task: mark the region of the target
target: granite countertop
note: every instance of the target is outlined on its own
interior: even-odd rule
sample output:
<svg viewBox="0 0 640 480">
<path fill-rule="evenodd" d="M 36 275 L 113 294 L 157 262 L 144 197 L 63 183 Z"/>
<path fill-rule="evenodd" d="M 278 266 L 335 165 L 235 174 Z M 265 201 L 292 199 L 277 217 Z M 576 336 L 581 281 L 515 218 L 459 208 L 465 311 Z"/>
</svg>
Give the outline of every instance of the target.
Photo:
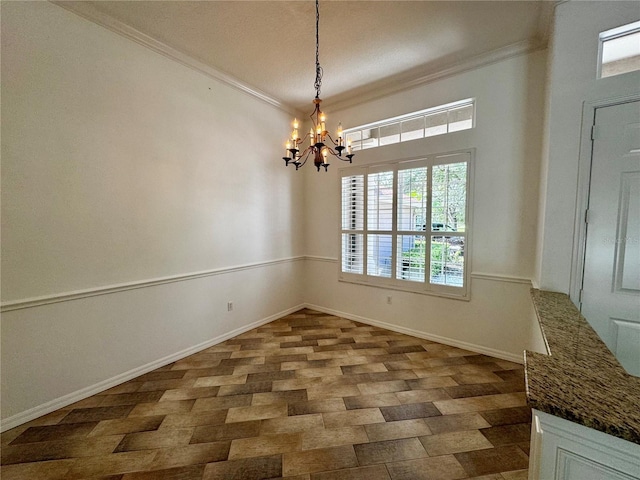
<svg viewBox="0 0 640 480">
<path fill-rule="evenodd" d="M 525 366 L 527 397 L 529 405 L 533 408 L 618 437 L 640 444 L 640 378 L 629 375 L 565 294 L 532 289 L 532 297 L 549 355 L 525 351 Z"/>
</svg>

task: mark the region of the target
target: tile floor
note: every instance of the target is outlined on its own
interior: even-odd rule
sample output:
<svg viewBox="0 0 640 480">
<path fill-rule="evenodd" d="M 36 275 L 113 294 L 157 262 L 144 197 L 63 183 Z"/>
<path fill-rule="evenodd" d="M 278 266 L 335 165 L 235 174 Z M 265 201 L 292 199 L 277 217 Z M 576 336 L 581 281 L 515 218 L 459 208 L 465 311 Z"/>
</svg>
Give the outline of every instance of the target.
<svg viewBox="0 0 640 480">
<path fill-rule="evenodd" d="M 523 369 L 521 365 L 308 310 L 302 310 L 2 434 L 0 477 L 4 480 L 20 479 L 185 480 L 250 480 L 283 478 L 291 480 L 389 480 L 454 479 L 511 480 L 527 478 L 530 423 L 530 411 L 525 402 Z"/>
</svg>

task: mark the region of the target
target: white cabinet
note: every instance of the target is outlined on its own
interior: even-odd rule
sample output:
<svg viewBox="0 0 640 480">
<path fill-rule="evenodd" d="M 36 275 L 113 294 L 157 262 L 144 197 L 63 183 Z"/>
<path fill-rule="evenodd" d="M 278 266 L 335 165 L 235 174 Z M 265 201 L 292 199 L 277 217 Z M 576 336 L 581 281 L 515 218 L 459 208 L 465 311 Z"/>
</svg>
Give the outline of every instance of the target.
<svg viewBox="0 0 640 480">
<path fill-rule="evenodd" d="M 640 445 L 601 432 L 534 409 L 533 414 L 529 473 L 529 480 L 640 480 Z"/>
</svg>

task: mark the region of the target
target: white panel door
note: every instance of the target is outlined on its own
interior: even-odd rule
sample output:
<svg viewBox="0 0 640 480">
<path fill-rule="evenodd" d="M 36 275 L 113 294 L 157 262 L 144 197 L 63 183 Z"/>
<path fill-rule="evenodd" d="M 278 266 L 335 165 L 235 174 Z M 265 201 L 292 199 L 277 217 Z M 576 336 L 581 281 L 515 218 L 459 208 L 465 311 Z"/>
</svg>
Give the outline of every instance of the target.
<svg viewBox="0 0 640 480">
<path fill-rule="evenodd" d="M 596 109 L 593 137 L 593 147 L 584 271 L 581 312 L 630 374 L 640 376 L 640 101 Z"/>
</svg>

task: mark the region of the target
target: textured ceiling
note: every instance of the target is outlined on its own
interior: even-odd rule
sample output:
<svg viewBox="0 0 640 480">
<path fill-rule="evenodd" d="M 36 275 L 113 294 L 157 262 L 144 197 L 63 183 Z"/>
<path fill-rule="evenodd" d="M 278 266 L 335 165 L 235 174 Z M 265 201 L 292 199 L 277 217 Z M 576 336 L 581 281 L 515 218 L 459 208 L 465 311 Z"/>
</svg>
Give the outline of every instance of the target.
<svg viewBox="0 0 640 480">
<path fill-rule="evenodd" d="M 515 45 L 538 46 L 545 43 L 549 15 L 554 2 L 538 0 L 530 1 L 320 1 L 320 62 L 324 71 L 321 96 L 326 101 L 346 102 L 380 88 L 403 84 L 467 62 L 484 54 Z M 55 2 L 90 18 L 98 16 L 113 19 L 297 109 L 308 110 L 315 92 L 313 85 L 315 74 L 315 3 L 311 1 L 127 1 Z"/>
</svg>

